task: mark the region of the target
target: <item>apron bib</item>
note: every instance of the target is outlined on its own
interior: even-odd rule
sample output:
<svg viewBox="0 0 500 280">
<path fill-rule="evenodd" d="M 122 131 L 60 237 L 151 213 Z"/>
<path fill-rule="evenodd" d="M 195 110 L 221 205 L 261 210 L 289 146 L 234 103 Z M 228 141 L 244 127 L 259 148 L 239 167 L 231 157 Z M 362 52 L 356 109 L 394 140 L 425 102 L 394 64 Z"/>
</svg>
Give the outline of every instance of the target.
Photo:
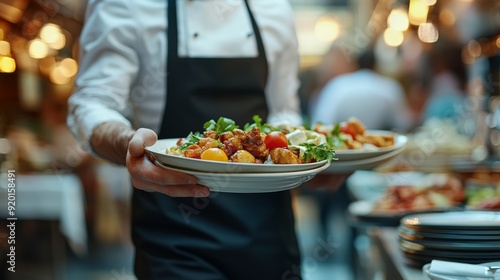
<svg viewBox="0 0 500 280">
<path fill-rule="evenodd" d="M 136 248 L 135 271 L 139 279 L 218 279 L 299 279 L 300 260 L 289 191 L 260 194 L 213 193 L 207 198 L 173 198 L 162 194 L 146 192 L 134 189 L 132 203 L 132 238 Z M 168 33 L 167 98 L 159 139 L 185 137 L 192 131 L 203 131 L 203 122 L 223 116 L 235 120 L 239 126 L 252 121 L 252 116 L 257 114 L 266 119 L 267 107 L 264 89 L 266 85 L 268 67 L 261 35 L 246 1 L 258 47 L 258 58 L 191 58 L 178 56 L 176 1 L 168 1 Z"/>
</svg>

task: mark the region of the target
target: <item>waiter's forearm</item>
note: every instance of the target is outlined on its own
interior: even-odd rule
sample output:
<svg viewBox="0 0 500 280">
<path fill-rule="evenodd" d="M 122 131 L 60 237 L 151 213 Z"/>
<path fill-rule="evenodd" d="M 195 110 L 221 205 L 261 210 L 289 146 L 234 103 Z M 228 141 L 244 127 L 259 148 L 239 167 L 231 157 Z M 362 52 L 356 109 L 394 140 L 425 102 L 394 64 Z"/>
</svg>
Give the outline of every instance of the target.
<svg viewBox="0 0 500 280">
<path fill-rule="evenodd" d="M 99 156 L 116 164 L 125 165 L 126 161 L 126 156 L 129 142 L 135 131 L 126 125 L 118 122 L 106 122 L 94 129 L 90 142 L 93 149 Z"/>
</svg>

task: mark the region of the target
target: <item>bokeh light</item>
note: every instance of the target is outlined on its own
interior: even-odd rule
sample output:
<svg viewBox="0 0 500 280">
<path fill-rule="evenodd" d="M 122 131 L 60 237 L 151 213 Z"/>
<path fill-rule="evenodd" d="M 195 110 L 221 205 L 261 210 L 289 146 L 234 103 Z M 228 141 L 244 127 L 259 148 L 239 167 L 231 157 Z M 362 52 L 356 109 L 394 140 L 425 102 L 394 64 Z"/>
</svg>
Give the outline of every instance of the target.
<svg viewBox="0 0 500 280">
<path fill-rule="evenodd" d="M 32 58 L 39 59 L 46 57 L 48 54 L 48 47 L 42 40 L 38 39 L 35 39 L 31 41 L 29 45 L 29 54 Z"/>
<path fill-rule="evenodd" d="M 387 21 L 389 28 L 399 31 L 405 31 L 408 29 L 409 25 L 409 21 L 407 11 L 401 8 L 396 8 L 398 9 L 393 9 L 390 13 Z"/>
<path fill-rule="evenodd" d="M 16 69 L 16 63 L 14 59 L 10 57 L 6 57 L 6 56 L 0 58 L 0 72 L 9 73 L 13 73 Z"/>
<path fill-rule="evenodd" d="M 389 28 L 387 28 L 384 32 L 383 36 L 384 40 L 384 41 L 388 46 L 395 47 L 399 46 L 403 43 L 404 39 L 404 35 L 403 32 Z"/>
<path fill-rule="evenodd" d="M 421 41 L 425 43 L 433 43 L 437 41 L 439 37 L 439 33 L 437 28 L 434 24 L 430 23 L 424 23 L 419 25 L 418 30 L 418 36 Z"/>
<path fill-rule="evenodd" d="M 334 18 L 327 16 L 323 16 L 318 19 L 315 25 L 315 34 L 318 39 L 325 42 L 331 42 L 338 38 L 340 33 L 340 26 L 338 22 Z"/>
</svg>

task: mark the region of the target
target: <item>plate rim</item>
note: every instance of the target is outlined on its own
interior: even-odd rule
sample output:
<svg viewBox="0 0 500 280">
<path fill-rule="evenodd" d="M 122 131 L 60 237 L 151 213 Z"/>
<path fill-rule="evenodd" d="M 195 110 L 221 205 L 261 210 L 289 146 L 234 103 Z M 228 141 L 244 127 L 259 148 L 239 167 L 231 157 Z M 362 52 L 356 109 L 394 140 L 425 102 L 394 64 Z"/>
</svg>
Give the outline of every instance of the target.
<svg viewBox="0 0 500 280">
<path fill-rule="evenodd" d="M 151 146 L 145 147 L 145 150 L 156 160 L 165 165 L 178 168 L 184 170 L 189 170 L 201 172 L 211 172 L 213 169 L 220 170 L 220 173 L 232 173 L 236 174 L 243 173 L 273 173 L 292 172 L 308 170 L 323 166 L 323 165 L 328 163 L 328 160 L 324 160 L 317 162 L 297 164 L 267 164 L 249 163 L 227 162 L 204 160 L 185 157 L 164 153 L 153 150 L 153 147 L 169 141 L 173 142 L 179 140 L 176 138 L 169 138 L 165 139 L 159 139 L 156 143 Z M 174 162 L 180 161 L 186 164 L 181 165 L 170 162 L 168 163 L 159 158 L 164 157 L 170 158 Z M 198 168 L 204 165 L 208 166 L 204 168 Z M 191 168 L 185 168 L 185 166 L 189 166 Z M 271 168 L 267 168 L 268 165 Z"/>
<path fill-rule="evenodd" d="M 291 176 L 302 176 L 311 174 L 318 173 L 325 169 L 331 164 L 326 161 L 323 165 L 321 165 L 315 168 L 305 170 L 284 172 L 267 172 L 257 173 L 259 172 L 251 173 L 237 173 L 215 172 L 217 171 L 211 172 L 204 172 L 200 171 L 188 170 L 171 166 L 166 165 L 156 160 L 155 164 L 166 169 L 190 174 L 194 176 L 198 175 L 201 176 L 209 176 L 215 174 L 223 174 L 226 176 L 238 178 L 253 177 L 265 177 L 267 178 Z"/>
<path fill-rule="evenodd" d="M 451 276 L 439 274 L 434 273 L 430 272 L 430 267 L 431 263 L 427 263 L 422 266 L 422 272 L 428 277 L 433 280 L 451 280 L 456 279 L 457 276 Z M 500 265 L 500 261 L 495 261 L 493 262 L 489 262 L 477 264 L 480 265 L 486 266 L 491 265 Z M 489 277 L 480 277 L 480 278 L 493 280 L 498 279 L 500 279 L 500 278 L 496 277 L 493 278 Z M 460 276 L 458 277 L 462 277 L 458 279 L 469 279 L 465 276 Z"/>
<path fill-rule="evenodd" d="M 367 132 L 371 132 L 374 134 L 393 134 L 397 140 L 397 138 L 405 139 L 398 145 L 395 142 L 395 144 L 387 147 L 377 148 L 377 150 L 373 151 L 360 150 L 344 149 L 336 151 L 336 155 L 348 155 L 369 154 L 373 153 L 377 154 L 381 153 L 382 154 L 386 153 L 405 146 L 407 145 L 409 139 L 406 135 L 395 132 L 388 130 L 367 130 Z"/>
<path fill-rule="evenodd" d="M 207 180 L 211 178 L 215 178 L 222 175 L 229 179 L 232 178 L 242 179 L 249 178 L 274 178 L 287 178 L 293 182 L 282 185 L 281 183 L 278 187 L 233 187 L 224 188 L 211 186 L 207 185 L 211 191 L 215 192 L 236 193 L 266 193 L 284 191 L 297 187 L 309 180 L 329 166 L 328 162 L 321 166 L 316 168 L 306 170 L 291 172 L 254 173 L 235 173 L 213 172 L 203 172 L 181 169 L 165 165 L 157 161 L 154 163 L 161 168 L 174 171 L 186 173 L 198 177 L 199 180 Z"/>
<path fill-rule="evenodd" d="M 413 214 L 406 216 L 401 219 L 401 224 L 412 227 L 429 228 L 458 229 L 462 228 L 470 230 L 472 225 L 476 230 L 485 229 L 500 229 L 500 211 L 475 211 L 465 210 L 463 211 L 449 211 L 441 213 L 429 213 Z M 494 220 L 495 224 L 473 224 L 473 225 L 465 223 L 457 224 L 451 223 L 448 219 L 448 223 L 444 224 L 435 222 L 436 223 L 427 224 L 420 222 L 415 223 L 410 220 L 421 218 L 422 216 L 426 217 L 433 216 L 443 216 L 440 220 L 441 222 L 445 215 L 446 216 L 454 215 L 458 215 L 481 216 L 487 215 L 492 216 L 497 218 L 497 220 Z"/>
</svg>

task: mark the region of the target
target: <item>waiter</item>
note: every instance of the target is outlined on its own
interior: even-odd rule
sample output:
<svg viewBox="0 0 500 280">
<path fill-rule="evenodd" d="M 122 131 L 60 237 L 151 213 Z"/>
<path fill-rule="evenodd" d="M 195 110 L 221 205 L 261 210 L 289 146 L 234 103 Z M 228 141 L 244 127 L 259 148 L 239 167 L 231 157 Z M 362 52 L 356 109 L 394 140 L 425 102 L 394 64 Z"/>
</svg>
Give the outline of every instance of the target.
<svg viewBox="0 0 500 280">
<path fill-rule="evenodd" d="M 68 124 L 83 146 L 96 155 L 128 167 L 134 187 L 132 207 L 132 239 L 136 249 L 135 272 L 139 279 L 300 279 L 300 260 L 289 191 L 261 194 L 210 193 L 206 187 L 196 184 L 196 178 L 186 174 L 165 170 L 154 165 L 144 156 L 144 147 L 154 144 L 157 139 L 185 137 L 192 131 L 202 131 L 204 122 L 224 116 L 243 124 L 252 120 L 252 116 L 258 114 L 270 123 L 285 122 L 300 124 L 301 120 L 297 95 L 298 53 L 291 7 L 286 0 L 197 0 L 90 0 L 81 39 L 81 62 L 75 90 L 69 101 L 70 109 Z"/>
</svg>

